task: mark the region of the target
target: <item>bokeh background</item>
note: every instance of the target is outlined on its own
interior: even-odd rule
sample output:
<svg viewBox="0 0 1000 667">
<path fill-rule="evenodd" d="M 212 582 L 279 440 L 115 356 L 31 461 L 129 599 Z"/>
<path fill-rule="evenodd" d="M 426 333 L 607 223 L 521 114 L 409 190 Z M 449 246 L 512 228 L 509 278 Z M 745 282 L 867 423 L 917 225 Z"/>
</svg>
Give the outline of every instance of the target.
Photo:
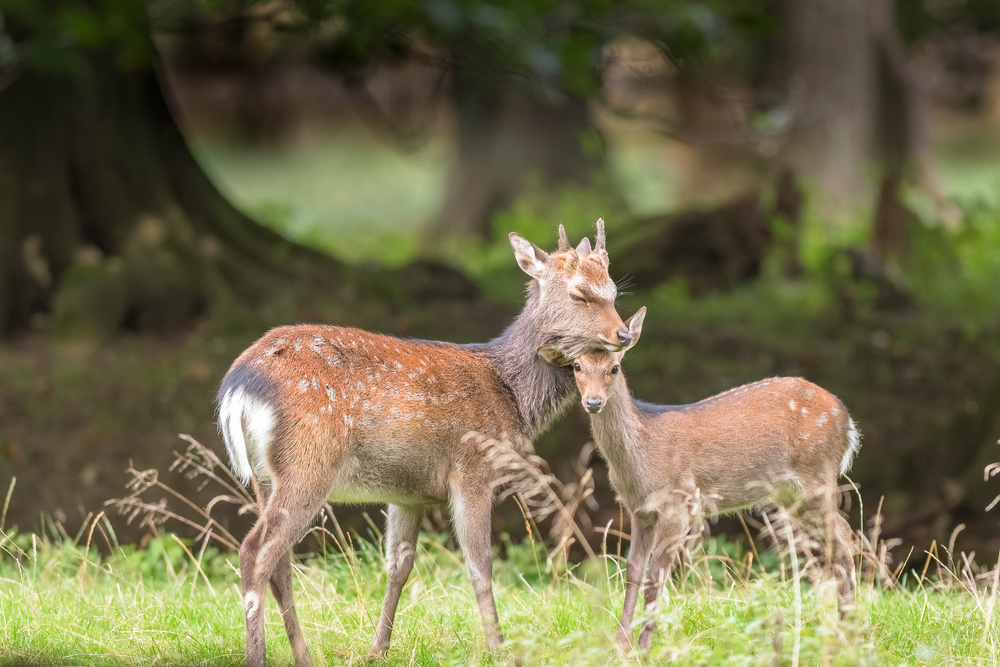
<svg viewBox="0 0 1000 667">
<path fill-rule="evenodd" d="M 897 538 L 897 563 L 950 540 L 990 563 L 999 549 L 998 514 L 985 511 L 1000 485 L 984 479 L 984 467 L 1000 456 L 1000 5 L 992 0 L 508 0 L 276 0 L 0 0 L 0 491 L 7 499 L 6 524 L 75 535 L 124 488 L 126 468 L 157 468 L 174 489 L 202 503 L 210 492 L 167 470 L 185 432 L 222 454 L 212 412 L 216 385 L 235 356 L 272 325 L 320 321 L 406 336 L 468 342 L 496 336 L 521 307 L 524 283 L 505 238 L 513 230 L 551 251 L 561 221 L 575 244 L 603 216 L 622 316 L 649 307 L 643 338 L 624 364 L 637 397 L 664 403 L 690 402 L 744 382 L 776 375 L 802 375 L 841 396 L 866 436 L 851 477 L 861 491 L 850 507 L 855 527 Z M 579 507 L 578 519 L 587 529 L 620 520 L 601 462 L 588 456 L 586 416 L 576 407 L 536 444 L 559 478 L 572 486 L 594 465 L 594 498 Z M 512 502 L 500 505 L 494 529 L 521 536 L 525 523 Z M 361 510 L 380 522 L 378 507 L 337 511 L 345 523 L 367 531 Z M 141 540 L 149 530 L 111 516 L 120 541 Z M 220 520 L 241 534 L 243 518 L 220 506 Z M 723 521 L 714 529 L 740 539 L 741 529 Z"/>
</svg>

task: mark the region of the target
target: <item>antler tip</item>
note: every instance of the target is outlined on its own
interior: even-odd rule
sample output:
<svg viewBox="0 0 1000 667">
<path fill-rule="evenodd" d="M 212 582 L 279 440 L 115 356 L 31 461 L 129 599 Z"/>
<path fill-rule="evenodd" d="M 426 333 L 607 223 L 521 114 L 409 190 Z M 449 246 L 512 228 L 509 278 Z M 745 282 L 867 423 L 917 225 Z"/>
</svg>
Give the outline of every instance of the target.
<svg viewBox="0 0 1000 667">
<path fill-rule="evenodd" d="M 571 247 L 567 237 L 566 232 L 564 226 L 560 223 L 558 227 L 559 239 L 559 250 L 567 250 Z"/>
</svg>

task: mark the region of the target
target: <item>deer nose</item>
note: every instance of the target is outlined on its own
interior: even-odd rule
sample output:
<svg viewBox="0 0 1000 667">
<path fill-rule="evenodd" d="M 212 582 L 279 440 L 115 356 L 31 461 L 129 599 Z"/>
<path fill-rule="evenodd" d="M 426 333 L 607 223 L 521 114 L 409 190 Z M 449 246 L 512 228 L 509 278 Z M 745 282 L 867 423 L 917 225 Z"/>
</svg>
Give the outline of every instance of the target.
<svg viewBox="0 0 1000 667">
<path fill-rule="evenodd" d="M 586 410 L 591 413 L 595 413 L 599 412 L 602 406 L 602 400 L 597 397 L 590 397 L 586 399 Z"/>
<path fill-rule="evenodd" d="M 627 330 L 622 329 L 617 332 L 618 340 L 621 346 L 626 346 L 630 344 L 633 339 L 633 335 Z"/>
</svg>

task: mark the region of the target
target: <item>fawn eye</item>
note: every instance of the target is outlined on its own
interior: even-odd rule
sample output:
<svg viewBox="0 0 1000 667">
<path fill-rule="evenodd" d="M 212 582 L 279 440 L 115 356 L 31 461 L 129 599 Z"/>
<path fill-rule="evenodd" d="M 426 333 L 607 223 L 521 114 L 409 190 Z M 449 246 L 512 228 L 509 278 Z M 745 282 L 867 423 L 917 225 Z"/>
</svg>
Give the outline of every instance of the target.
<svg viewBox="0 0 1000 667">
<path fill-rule="evenodd" d="M 573 369 L 575 372 L 579 372 L 581 371 L 581 367 L 578 362 L 573 364 Z"/>
<path fill-rule="evenodd" d="M 576 294 L 572 293 L 570 293 L 570 297 L 572 301 L 582 303 L 586 302 L 584 298 Z"/>
<path fill-rule="evenodd" d="M 620 366 L 618 365 L 616 365 L 612 367 L 611 372 L 612 374 L 616 374 L 619 372 L 620 368 Z"/>
</svg>

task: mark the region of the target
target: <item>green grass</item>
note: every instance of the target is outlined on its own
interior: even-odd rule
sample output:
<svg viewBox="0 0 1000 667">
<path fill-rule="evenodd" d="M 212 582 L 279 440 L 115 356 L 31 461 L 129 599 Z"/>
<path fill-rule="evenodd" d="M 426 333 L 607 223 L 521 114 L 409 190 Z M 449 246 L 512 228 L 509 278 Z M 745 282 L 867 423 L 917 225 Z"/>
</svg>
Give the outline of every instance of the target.
<svg viewBox="0 0 1000 667">
<path fill-rule="evenodd" d="M 72 542 L 9 534 L 0 536 L 0 664 L 76 665 L 239 664 L 243 645 L 242 614 L 234 556 L 185 547 L 172 534 L 155 538 L 146 549 L 122 548 L 103 560 Z M 904 589 L 862 583 L 855 618 L 840 622 L 833 601 L 813 587 L 782 577 L 779 565 L 764 575 L 746 559 L 707 555 L 720 545 L 711 541 L 695 560 L 684 582 L 671 585 L 668 601 L 656 615 L 660 624 L 650 664 L 791 664 L 796 654 L 800 664 L 873 665 L 955 664 L 997 664 L 996 647 L 1000 626 L 993 613 L 996 592 L 992 585 L 976 594 L 957 583 L 931 585 L 930 579 Z M 547 561 L 545 549 L 536 544 L 504 545 L 504 557 L 496 559 L 494 585 L 508 647 L 494 654 L 485 648 L 474 599 L 458 555 L 446 548 L 440 537 L 426 535 L 420 539 L 415 568 L 402 597 L 390 654 L 380 665 L 509 665 L 512 653 L 529 665 L 640 664 L 638 657 L 618 658 L 611 646 L 622 595 L 620 560 L 609 555 L 564 569 Z M 385 580 L 376 544 L 360 540 L 350 559 L 338 552 L 301 561 L 295 570 L 297 605 L 311 651 L 318 664 L 362 664 L 374 628 Z M 290 664 L 291 655 L 275 605 L 269 600 L 267 611 L 268 652 L 273 664 Z"/>
<path fill-rule="evenodd" d="M 391 266 L 404 263 L 415 254 L 417 236 L 440 205 L 444 193 L 450 150 L 439 138 L 408 154 L 397 150 L 387 141 L 378 139 L 366 128 L 344 127 L 298 148 L 269 145 L 254 146 L 207 136 L 194 136 L 191 147 L 199 162 L 223 193 L 238 207 L 289 238 L 350 261 L 376 259 Z"/>
</svg>

